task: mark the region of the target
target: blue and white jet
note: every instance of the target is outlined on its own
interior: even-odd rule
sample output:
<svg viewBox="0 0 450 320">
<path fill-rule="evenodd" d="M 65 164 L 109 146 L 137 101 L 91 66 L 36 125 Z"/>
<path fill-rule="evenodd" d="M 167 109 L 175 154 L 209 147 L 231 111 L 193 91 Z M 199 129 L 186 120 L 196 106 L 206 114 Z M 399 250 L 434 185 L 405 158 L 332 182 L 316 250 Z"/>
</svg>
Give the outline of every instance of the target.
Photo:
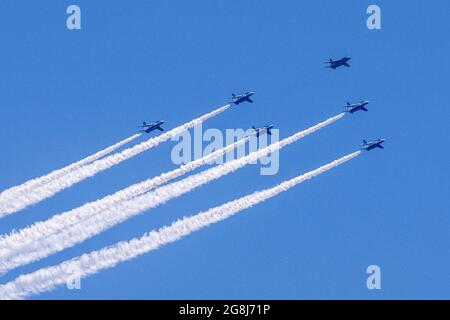
<svg viewBox="0 0 450 320">
<path fill-rule="evenodd" d="M 373 149 L 378 148 L 384 149 L 385 148 L 381 145 L 385 142 L 385 139 L 384 138 L 380 138 L 372 141 L 367 142 L 366 140 L 363 140 L 363 144 L 361 146 L 362 149 L 369 151 Z"/>
<path fill-rule="evenodd" d="M 346 107 L 346 111 L 350 113 L 353 113 L 359 110 L 362 110 L 366 112 L 369 110 L 365 107 L 368 103 L 369 105 L 369 101 L 367 100 L 357 103 L 353 104 L 350 104 L 348 101 Z"/>
<path fill-rule="evenodd" d="M 159 120 L 148 124 L 144 121 L 142 125 L 138 127 L 143 128 L 141 131 L 142 132 L 149 133 L 155 130 L 164 131 L 164 129 L 160 126 L 166 122 L 162 120 Z"/>
<path fill-rule="evenodd" d="M 324 63 L 328 63 L 329 65 L 325 67 L 329 68 L 333 69 L 333 70 L 341 66 L 351 67 L 350 66 L 348 63 L 348 61 L 352 58 L 350 57 L 345 57 L 343 58 L 338 60 L 334 60 L 330 58 L 329 60 Z"/>
<path fill-rule="evenodd" d="M 265 126 L 260 128 L 256 128 L 255 126 L 252 127 L 255 131 L 257 137 L 259 137 L 261 133 L 262 134 L 266 134 L 271 135 L 271 129 L 274 128 L 274 125 L 265 125 Z"/>
<path fill-rule="evenodd" d="M 232 94 L 232 99 L 231 103 L 233 103 L 236 105 L 238 105 L 243 102 L 247 101 L 251 103 L 254 101 L 249 98 L 255 94 L 255 92 L 249 91 L 239 95 Z"/>
</svg>

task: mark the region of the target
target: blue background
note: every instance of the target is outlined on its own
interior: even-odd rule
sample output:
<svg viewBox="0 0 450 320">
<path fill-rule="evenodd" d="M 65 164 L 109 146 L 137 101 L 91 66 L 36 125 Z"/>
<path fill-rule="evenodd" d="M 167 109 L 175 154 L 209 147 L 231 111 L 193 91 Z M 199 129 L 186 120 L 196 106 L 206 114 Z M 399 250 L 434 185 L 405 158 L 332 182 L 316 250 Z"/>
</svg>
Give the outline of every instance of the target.
<svg viewBox="0 0 450 320">
<path fill-rule="evenodd" d="M 232 92 L 255 90 L 255 104 L 243 104 L 205 123 L 204 128 L 244 128 L 273 122 L 283 138 L 340 112 L 347 101 L 371 100 L 368 113 L 356 113 L 281 151 L 279 174 L 272 176 L 259 176 L 259 166 L 251 165 L 148 212 L 64 252 L 11 272 L 0 279 L 3 284 L 19 275 L 143 233 L 177 219 L 273 185 L 356 150 L 362 139 L 387 138 L 384 150 L 373 151 L 236 216 L 149 254 L 82 280 L 82 290 L 68 290 L 64 287 L 35 297 L 64 299 L 81 298 L 288 298 L 450 298 L 449 201 L 449 94 L 450 54 L 449 1 L 375 1 L 382 8 L 382 30 L 373 32 L 366 28 L 366 8 L 372 1 L 122 1 L 6 1 L 0 3 L 1 68 L 0 73 L 0 190 L 59 168 L 131 135 L 142 120 L 166 119 L 165 128 L 172 128 L 224 104 Z M 174 168 L 169 156 L 175 142 L 168 142 L 83 182 L 35 206 L 0 221 L 0 233 L 18 229 Z M 72 3 L 82 7 L 82 31 L 66 30 L 66 7 Z M 375 263 L 382 269 L 382 290 L 366 289 L 366 268 Z M 332 70 L 323 67 L 324 59 L 351 56 L 351 68 Z"/>
</svg>

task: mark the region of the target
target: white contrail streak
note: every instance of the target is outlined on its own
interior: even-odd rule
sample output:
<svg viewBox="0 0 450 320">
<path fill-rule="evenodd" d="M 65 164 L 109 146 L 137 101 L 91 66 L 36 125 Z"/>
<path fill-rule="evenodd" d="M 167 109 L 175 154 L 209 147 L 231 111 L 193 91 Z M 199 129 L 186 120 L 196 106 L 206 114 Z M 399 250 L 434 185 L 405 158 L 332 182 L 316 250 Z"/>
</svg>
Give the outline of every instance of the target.
<svg viewBox="0 0 450 320">
<path fill-rule="evenodd" d="M 12 233 L 13 240 L 6 238 L 4 243 L 7 243 L 6 251 L 18 252 L 11 257 L 6 252 L 6 259 L 1 253 L 0 272 L 4 273 L 13 268 L 42 258 L 72 246 L 100 233 L 138 214 L 184 194 L 202 185 L 219 178 L 284 147 L 342 118 L 346 113 L 342 113 L 318 124 L 262 149 L 254 152 L 246 156 L 212 168 L 173 183 L 158 188 L 153 191 L 143 194 L 139 189 L 139 195 L 130 200 L 116 203 L 100 212 L 93 212 L 89 209 L 79 211 L 74 214 L 67 213 L 57 218 L 59 222 L 53 223 L 54 218 L 32 227 L 17 236 Z M 47 232 L 45 237 L 37 236 L 42 238 L 39 242 L 26 240 L 37 238 L 31 233 L 39 233 L 42 229 L 57 230 L 62 230 L 49 235 Z M 26 242 L 26 246 L 18 247 L 18 244 Z M 71 227 L 65 228 L 70 223 Z"/>
<path fill-rule="evenodd" d="M 185 217 L 156 231 L 151 231 L 140 238 L 136 238 L 127 242 L 123 241 L 116 244 L 64 262 L 58 265 L 44 268 L 29 274 L 19 276 L 15 280 L 4 285 L 0 286 L 0 299 L 22 299 L 28 296 L 52 290 L 57 286 L 66 283 L 75 277 L 83 278 L 115 266 L 120 263 L 127 261 L 167 244 L 177 241 L 190 234 L 212 224 L 222 221 L 245 209 L 271 198 L 303 182 L 357 157 L 361 152 L 357 151 L 309 172 L 282 183 L 274 187 L 257 192 L 189 217 Z"/>
<path fill-rule="evenodd" d="M 138 138 L 142 134 L 136 134 L 119 142 L 94 154 L 60 169 L 55 170 L 46 175 L 37 178 L 31 179 L 19 185 L 6 189 L 0 193 L 0 208 L 3 208 L 7 203 L 24 194 L 30 192 L 33 188 L 44 185 L 67 174 L 72 171 L 78 169 L 103 157 L 123 146 Z M 1 213 L 5 209 L 0 209 Z"/>
<path fill-rule="evenodd" d="M 36 260 L 36 256 L 30 255 L 27 246 L 32 243 L 37 244 L 40 239 L 49 237 L 55 233 L 83 221 L 121 202 L 132 199 L 152 189 L 209 163 L 233 150 L 249 141 L 250 135 L 225 147 L 215 151 L 203 157 L 183 165 L 178 168 L 155 177 L 128 187 L 113 194 L 92 202 L 87 203 L 82 206 L 61 214 L 55 216 L 44 222 L 38 222 L 28 227 L 0 238 L 0 275 L 19 266 Z M 10 257 L 16 254 L 14 258 Z"/>
<path fill-rule="evenodd" d="M 200 124 L 208 119 L 217 115 L 230 108 L 230 103 L 211 112 L 171 130 L 156 137 L 151 138 L 144 142 L 99 160 L 97 160 L 74 171 L 70 172 L 66 175 L 60 178 L 21 196 L 13 201 L 9 201 L 4 208 L 0 208 L 0 218 L 23 209 L 30 205 L 37 203 L 56 194 L 57 193 L 81 181 L 109 168 L 133 157 L 170 139 L 195 126 Z"/>
</svg>

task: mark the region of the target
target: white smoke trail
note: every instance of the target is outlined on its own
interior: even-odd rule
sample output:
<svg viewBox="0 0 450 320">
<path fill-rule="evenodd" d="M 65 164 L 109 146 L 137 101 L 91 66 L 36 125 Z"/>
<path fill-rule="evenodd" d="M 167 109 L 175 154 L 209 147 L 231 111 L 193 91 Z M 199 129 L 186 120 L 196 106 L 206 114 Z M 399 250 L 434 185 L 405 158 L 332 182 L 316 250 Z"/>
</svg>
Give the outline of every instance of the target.
<svg viewBox="0 0 450 320">
<path fill-rule="evenodd" d="M 157 231 L 152 231 L 139 238 L 126 242 L 120 242 L 112 246 L 101 249 L 64 262 L 58 265 L 44 268 L 29 274 L 20 276 L 13 281 L 0 286 L 0 299 L 22 299 L 28 296 L 49 291 L 75 277 L 83 278 L 137 257 L 150 251 L 155 250 L 162 246 L 181 239 L 186 236 L 205 227 L 226 219 L 243 210 L 273 197 L 303 182 L 357 157 L 361 152 L 357 151 L 300 176 L 284 182 L 274 187 L 257 192 L 189 217 L 185 217 L 167 226 L 161 228 Z"/>
<path fill-rule="evenodd" d="M 105 158 L 95 161 L 76 170 L 71 172 L 59 179 L 51 182 L 47 184 L 21 196 L 13 201 L 9 201 L 4 208 L 0 208 L 0 218 L 23 209 L 30 205 L 37 203 L 81 181 L 109 168 L 133 157 L 170 139 L 195 126 L 223 112 L 229 108 L 230 103 L 220 108 L 160 135 L 152 138 L 146 141 L 117 153 L 111 155 Z"/>
<path fill-rule="evenodd" d="M 6 240 L 12 251 L 18 254 L 8 258 L 0 260 L 0 272 L 5 272 L 13 268 L 42 258 L 70 247 L 104 231 L 138 214 L 188 192 L 206 183 L 219 178 L 284 147 L 342 118 L 346 113 L 342 113 L 305 130 L 297 133 L 285 139 L 243 157 L 204 171 L 181 180 L 158 188 L 153 191 L 137 196 L 133 199 L 117 203 L 101 212 L 96 214 L 89 210 L 82 210 L 72 214 L 64 214 L 62 223 L 52 225 L 52 220 L 36 225 L 31 232 L 39 233 L 41 229 L 50 228 L 54 230 L 62 229 L 61 231 L 44 237 L 39 241 L 30 242 L 25 239 L 30 236 L 30 231 L 25 232 L 21 240 L 27 242 L 27 246 L 16 249 L 18 237 L 11 241 Z M 63 227 L 69 223 L 73 226 L 67 228 Z"/>
<path fill-rule="evenodd" d="M 31 191 L 35 187 L 44 185 L 67 174 L 72 171 L 78 169 L 107 155 L 121 147 L 129 143 L 142 135 L 140 134 L 136 134 L 111 146 L 85 158 L 60 169 L 53 171 L 46 175 L 37 178 L 31 179 L 19 185 L 9 188 L 5 190 L 0 193 L 0 208 L 3 208 L 8 202 L 12 201 L 19 196 Z M 0 209 L 1 213 L 5 209 Z"/>
<path fill-rule="evenodd" d="M 250 138 L 250 135 L 225 147 L 215 151 L 203 157 L 181 166 L 178 168 L 155 177 L 128 187 L 113 194 L 92 202 L 87 203 L 82 206 L 61 214 L 55 216 L 44 222 L 38 222 L 28 227 L 0 238 L 0 275 L 14 268 L 29 262 L 33 261 L 33 256 L 27 254 L 30 249 L 26 246 L 32 243 L 37 244 L 40 239 L 50 237 L 55 233 L 76 224 L 121 202 L 132 199 L 158 186 L 168 182 L 216 159 L 224 155 L 247 142 Z M 14 259 L 10 258 L 13 254 L 18 254 Z"/>
</svg>

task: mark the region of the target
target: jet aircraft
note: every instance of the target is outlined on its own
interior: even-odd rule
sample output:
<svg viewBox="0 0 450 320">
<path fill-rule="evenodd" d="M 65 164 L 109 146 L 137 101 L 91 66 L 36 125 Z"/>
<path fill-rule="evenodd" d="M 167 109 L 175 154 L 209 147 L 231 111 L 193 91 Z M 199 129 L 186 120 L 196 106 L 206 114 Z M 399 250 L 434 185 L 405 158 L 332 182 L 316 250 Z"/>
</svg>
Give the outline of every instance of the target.
<svg viewBox="0 0 450 320">
<path fill-rule="evenodd" d="M 255 126 L 252 127 L 255 131 L 257 137 L 259 137 L 260 134 L 264 134 L 266 133 L 270 135 L 272 134 L 271 131 L 272 128 L 274 128 L 274 125 L 265 125 L 265 126 L 260 128 L 256 128 Z"/>
<path fill-rule="evenodd" d="M 329 64 L 329 65 L 325 67 L 329 68 L 333 69 L 333 70 L 341 66 L 351 67 L 350 66 L 348 63 L 348 61 L 352 58 L 348 57 L 344 57 L 344 58 L 336 60 L 331 59 L 331 57 L 328 61 L 324 62 Z"/>
<path fill-rule="evenodd" d="M 164 131 L 164 129 L 160 126 L 166 122 L 162 120 L 159 120 L 148 124 L 144 121 L 142 125 L 138 127 L 143 128 L 141 131 L 142 132 L 149 133 L 155 130 Z"/>
<path fill-rule="evenodd" d="M 239 95 L 232 94 L 232 103 L 235 103 L 233 104 L 238 105 L 243 102 L 247 101 L 251 103 L 254 101 L 249 98 L 255 94 L 255 92 L 249 91 Z"/>
<path fill-rule="evenodd" d="M 363 140 L 363 144 L 361 146 L 362 149 L 369 151 L 373 149 L 378 148 L 384 149 L 385 148 L 381 145 L 385 142 L 385 139 L 384 138 L 380 138 L 369 142 L 365 140 Z"/>
<path fill-rule="evenodd" d="M 346 107 L 346 111 L 350 113 L 353 113 L 359 110 L 362 110 L 366 112 L 369 110 L 365 107 L 369 102 L 370 101 L 366 100 L 358 103 L 352 104 L 351 105 L 348 101 Z"/>
</svg>

